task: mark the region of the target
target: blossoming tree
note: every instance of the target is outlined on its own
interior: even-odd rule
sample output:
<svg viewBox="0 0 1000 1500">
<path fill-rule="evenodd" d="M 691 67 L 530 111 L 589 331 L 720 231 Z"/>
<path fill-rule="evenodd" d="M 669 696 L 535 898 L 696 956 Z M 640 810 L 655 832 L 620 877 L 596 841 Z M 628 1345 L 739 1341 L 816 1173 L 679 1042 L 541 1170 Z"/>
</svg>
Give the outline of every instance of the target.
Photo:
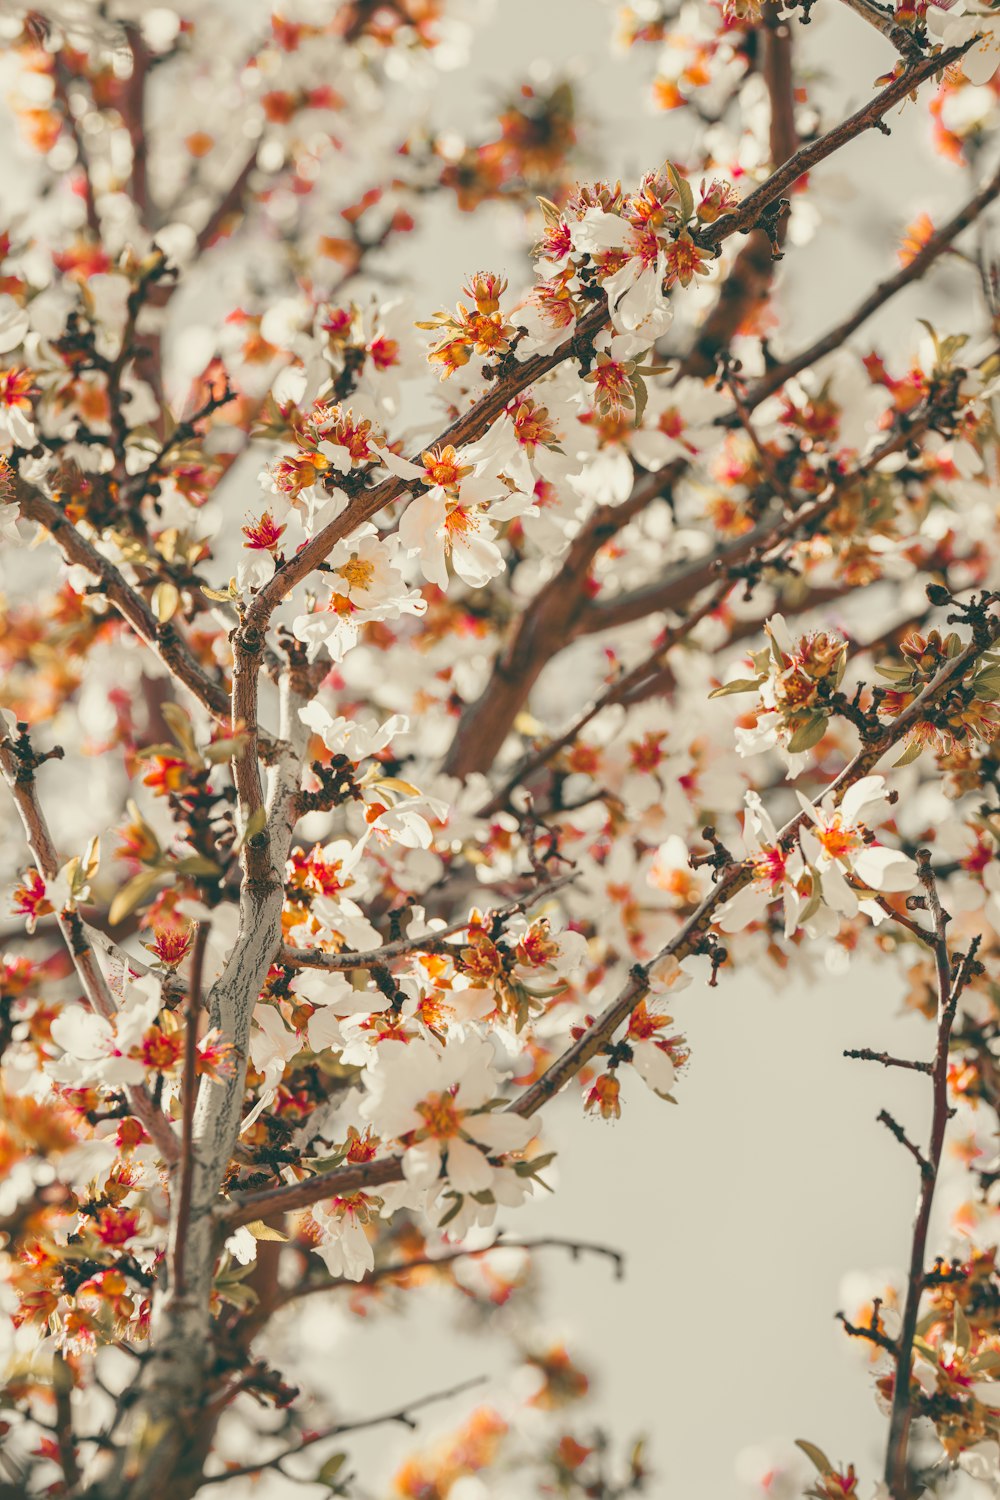
<svg viewBox="0 0 1000 1500">
<path fill-rule="evenodd" d="M 801 59 L 807 23 L 837 0 L 636 3 L 617 16 L 621 42 L 648 57 L 652 100 L 686 143 L 633 182 L 587 181 L 571 85 L 527 83 L 478 141 L 448 130 L 446 87 L 466 8 L 446 0 L 296 0 L 281 8 L 55 0 L 0 13 L 24 193 L 0 225 L 0 502 L 5 582 L 0 770 L 9 790 L 8 916 L 0 995 L 4 1429 L 0 1494 L 177 1500 L 251 1477 L 353 1495 L 348 1421 L 324 1419 L 339 1390 L 305 1389 L 269 1338 L 302 1303 L 347 1289 L 357 1312 L 443 1282 L 484 1310 L 525 1293 L 531 1247 L 506 1224 L 546 1181 L 545 1106 L 565 1092 L 607 1121 L 641 1088 L 682 1103 L 687 1046 L 672 1017 L 709 985 L 877 960 L 928 1022 L 923 1055 L 853 1054 L 924 1076 L 933 1112 L 928 1140 L 883 1111 L 917 1195 L 910 1262 L 868 1307 L 842 1313 L 846 1335 L 869 1347 L 887 1428 L 882 1475 L 803 1439 L 811 1496 L 909 1499 L 957 1474 L 1000 1475 L 1000 1300 L 995 1167 L 985 1158 L 1000 1106 L 1000 760 L 996 381 L 1000 366 L 997 278 L 976 234 L 1000 188 L 987 146 L 1000 95 L 998 21 L 988 7 L 848 0 L 853 26 L 877 28 L 886 68 L 851 114 L 833 116 Z M 952 216 L 910 225 L 895 269 L 807 347 L 780 318 L 783 266 L 818 220 L 810 172 L 861 136 L 874 155 L 899 115 L 932 131 L 956 182 Z M 647 1485 L 646 1467 L 557 1421 L 525 1442 L 514 1414 L 483 1406 L 439 1449 L 415 1454 L 396 1475 L 394 1494 L 438 1497 L 477 1473 L 476 1492 L 622 1496 Z M 526 252 L 468 276 L 452 311 L 435 312 L 396 286 L 423 214 L 469 214 L 501 203 Z M 901 290 L 929 279 L 947 256 L 965 282 L 961 327 L 918 326 L 904 350 L 872 351 L 863 325 Z M 529 1405 L 551 1408 L 586 1388 L 565 1350 L 531 1350 Z M 967 1200 L 955 1226 L 930 1220 L 948 1133 L 964 1142 Z M 357 1420 L 406 1422 L 438 1392 L 417 1390 L 409 1406 Z"/>
</svg>

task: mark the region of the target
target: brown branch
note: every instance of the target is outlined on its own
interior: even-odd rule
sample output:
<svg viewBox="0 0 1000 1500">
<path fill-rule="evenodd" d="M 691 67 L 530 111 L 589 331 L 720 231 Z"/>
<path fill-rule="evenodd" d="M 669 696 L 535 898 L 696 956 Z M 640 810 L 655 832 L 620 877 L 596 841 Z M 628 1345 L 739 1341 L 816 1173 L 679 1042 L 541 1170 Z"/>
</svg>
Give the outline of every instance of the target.
<svg viewBox="0 0 1000 1500">
<path fill-rule="evenodd" d="M 891 83 L 863 107 L 815 140 L 802 147 L 775 171 L 731 213 L 723 216 L 699 235 L 700 240 L 707 245 L 718 245 L 735 232 L 746 232 L 757 226 L 764 212 L 814 166 L 868 130 L 876 128 L 889 111 L 908 97 L 920 84 L 943 71 L 962 57 L 972 44 L 970 39 L 905 68 Z"/>
<path fill-rule="evenodd" d="M 762 230 L 756 230 L 736 256 L 715 303 L 700 328 L 693 345 L 678 369 L 678 376 L 707 377 L 714 375 L 719 355 L 728 350 L 737 331 L 766 300 L 773 279 L 775 262 L 770 239 Z M 764 10 L 764 25 L 758 33 L 761 47 L 761 73 L 767 90 L 770 108 L 769 138 L 771 161 L 776 168 L 789 159 L 799 146 L 794 117 L 794 89 L 791 30 L 788 21 L 781 19 L 779 3 L 769 3 Z M 783 244 L 788 222 L 784 219 L 776 229 L 779 244 Z"/>
<path fill-rule="evenodd" d="M 0 740 L 0 771 L 10 790 L 21 820 L 28 846 L 43 879 L 48 883 L 55 880 L 62 866 L 38 800 L 35 772 L 38 761 L 24 735 L 15 742 L 9 739 Z M 67 909 L 55 913 L 58 928 L 72 960 L 87 1001 L 93 1011 L 108 1021 L 115 1016 L 117 1008 L 78 912 Z M 144 1085 L 131 1085 L 126 1090 L 131 1108 L 167 1160 L 173 1160 L 177 1153 L 176 1137 L 166 1118 L 155 1104 Z"/>
<path fill-rule="evenodd" d="M 919 1147 L 908 1136 L 903 1126 L 886 1110 L 882 1109 L 877 1117 L 877 1122 L 884 1124 L 897 1141 L 901 1145 L 912 1155 L 921 1173 L 922 1179 L 926 1180 L 932 1177 L 933 1173 L 931 1165 Z"/>
<path fill-rule="evenodd" d="M 195 659 L 187 645 L 172 624 L 160 624 L 140 594 L 128 584 L 118 569 L 98 552 L 58 506 L 19 478 L 16 482 L 16 498 L 23 518 L 35 521 L 47 529 L 68 561 L 81 566 L 99 581 L 101 591 L 127 621 L 135 632 L 154 652 L 177 680 L 191 692 L 216 719 L 228 725 L 230 721 L 230 698 L 224 687 L 213 681 Z"/>
<path fill-rule="evenodd" d="M 908 1500 L 910 1493 L 908 1447 L 913 1415 L 911 1386 L 913 1345 L 917 1330 L 920 1300 L 924 1289 L 927 1239 L 947 1124 L 953 1112 L 948 1103 L 949 1042 L 957 1004 L 975 949 L 974 945 L 953 983 L 947 937 L 948 915 L 942 910 L 928 850 L 917 853 L 925 904 L 933 919 L 938 995 L 937 1045 L 931 1073 L 933 1106 L 930 1139 L 926 1155 L 916 1152 L 921 1168 L 921 1180 L 912 1238 L 907 1290 L 899 1334 L 890 1422 L 885 1465 L 885 1481 L 893 1500 Z M 881 1116 L 896 1135 L 894 1124 L 883 1110 Z M 914 1149 L 903 1136 L 904 1145 Z"/>
<path fill-rule="evenodd" d="M 874 0 L 842 0 L 849 8 L 882 34 L 904 58 L 914 60 L 925 56 L 918 37 L 896 22 L 893 11 L 885 9 Z"/>
<path fill-rule="evenodd" d="M 839 347 L 878 310 L 902 289 L 919 278 L 938 259 L 950 249 L 955 239 L 978 218 L 1000 193 L 1000 166 L 986 184 L 950 219 L 935 232 L 907 265 L 878 284 L 850 315 L 815 342 L 795 355 L 777 365 L 753 385 L 747 394 L 745 403 L 748 410 L 752 410 L 788 380 Z"/>
<path fill-rule="evenodd" d="M 194 1164 L 194 1137 L 193 1128 L 197 1091 L 197 1051 L 198 1029 L 203 1006 L 203 975 L 208 923 L 199 921 L 195 934 L 189 988 L 185 1012 L 185 1029 L 181 1108 L 181 1144 L 177 1168 L 179 1176 L 177 1208 L 173 1230 L 173 1262 L 171 1268 L 170 1281 L 173 1294 L 181 1298 L 186 1294 L 185 1255 L 191 1211 Z"/>
<path fill-rule="evenodd" d="M 497 656 L 491 675 L 479 698 L 466 706 L 442 766 L 446 773 L 461 777 L 490 768 L 546 663 L 575 637 L 585 616 L 587 602 L 584 585 L 598 551 L 638 513 L 668 489 L 680 467 L 676 464 L 638 480 L 629 499 L 621 504 L 599 505 L 569 548 L 557 574 L 536 594 L 521 616 L 508 643 Z"/>
<path fill-rule="evenodd" d="M 255 144 L 232 181 L 228 189 L 219 200 L 197 236 L 196 247 L 199 255 L 210 246 L 226 225 L 227 221 L 243 211 L 247 187 L 256 166 L 258 148 Z"/>
<path fill-rule="evenodd" d="M 604 709 L 634 699 L 649 681 L 662 675 L 664 656 L 689 635 L 702 620 L 722 606 L 734 585 L 727 580 L 709 597 L 689 613 L 681 623 L 667 629 L 655 648 L 634 667 L 622 675 L 584 709 L 563 733 L 521 759 L 499 789 L 479 811 L 478 816 L 491 816 L 505 806 L 514 788 L 524 783 L 574 741 L 586 726 Z"/>
<path fill-rule="evenodd" d="M 770 547 L 807 524 L 814 525 L 835 505 L 840 487 L 846 483 L 846 475 L 830 493 L 806 509 L 792 512 L 776 524 L 772 519 L 764 522 L 718 551 L 672 569 L 664 577 L 604 601 L 592 601 L 580 622 L 579 635 L 619 628 L 659 611 L 676 610 L 692 597 L 715 582 L 721 569 L 729 569 L 762 549 Z M 904 448 L 928 427 L 932 413 L 929 405 L 905 418 L 894 433 L 875 449 L 849 476 L 853 484 L 873 472 L 882 461 Z"/>
<path fill-rule="evenodd" d="M 388 960 L 414 953 L 432 953 L 447 950 L 443 943 L 446 938 L 468 930 L 469 919 L 465 918 L 415 938 L 400 938 L 371 951 L 330 953 L 317 949 L 301 949 L 286 945 L 280 949 L 276 962 L 298 968 L 312 968 L 338 972 L 383 966 Z M 506 922 L 577 879 L 576 874 L 568 874 L 538 885 L 522 896 L 500 908 L 488 910 L 484 916 L 487 926 L 496 921 Z"/>
<path fill-rule="evenodd" d="M 883 1066 L 916 1071 L 931 1074 L 933 1070 L 933 1065 L 927 1062 L 909 1059 L 901 1059 L 884 1052 L 879 1053 L 869 1048 L 845 1050 L 843 1054 L 845 1058 L 878 1062 Z"/>
<path fill-rule="evenodd" d="M 52 1382 L 55 1399 L 55 1417 L 54 1428 L 59 1462 L 67 1492 L 71 1492 L 79 1482 L 80 1472 L 73 1427 L 72 1406 L 72 1394 L 74 1383 L 73 1371 L 61 1352 L 57 1352 L 54 1357 Z"/>
<path fill-rule="evenodd" d="M 82 176 L 87 227 L 91 237 L 97 243 L 101 242 L 102 233 L 100 217 L 97 208 L 89 157 L 80 125 L 73 110 L 69 92 L 69 86 L 72 76 L 66 62 L 64 53 L 61 49 L 54 54 L 52 76 L 54 97 L 60 105 L 68 132 L 76 149 L 78 163 Z"/>
<path fill-rule="evenodd" d="M 340 1423 L 305 1436 L 298 1444 L 289 1446 L 269 1459 L 232 1469 L 218 1475 L 202 1477 L 201 1486 L 215 1485 L 257 1474 L 269 1468 L 278 1468 L 286 1460 L 315 1445 L 337 1437 L 389 1423 L 396 1423 L 414 1429 L 417 1425 L 411 1414 L 432 1404 L 453 1398 L 484 1383 L 487 1377 L 479 1376 L 459 1383 L 447 1389 L 432 1393 L 375 1416 L 353 1422 Z"/>
<path fill-rule="evenodd" d="M 835 1314 L 849 1336 L 866 1339 L 885 1351 L 895 1356 L 897 1352 L 896 1343 L 880 1328 L 878 1319 L 881 1300 L 876 1297 L 870 1323 L 866 1325 L 854 1325 L 841 1310 Z"/>
<path fill-rule="evenodd" d="M 234 736 L 238 736 L 237 747 L 231 761 L 234 784 L 238 795 L 245 836 L 242 850 L 247 877 L 253 881 L 266 880 L 270 867 L 268 828 L 255 826 L 264 814 L 264 794 L 260 775 L 258 709 L 259 673 L 264 643 L 262 635 L 242 625 L 232 633 L 234 663 L 232 685 L 232 727 Z"/>
<path fill-rule="evenodd" d="M 124 31 L 132 57 L 132 68 L 129 76 L 122 86 L 122 115 L 130 140 L 132 155 L 130 195 L 142 225 L 148 225 L 151 207 L 148 178 L 148 148 L 145 127 L 145 90 L 150 61 L 150 55 L 140 29 L 132 24 L 125 24 Z"/>
<path fill-rule="evenodd" d="M 503 1249 L 519 1249 L 529 1251 L 549 1249 L 565 1249 L 574 1260 L 588 1254 L 608 1259 L 613 1265 L 615 1280 L 623 1280 L 625 1272 L 624 1253 L 599 1243 L 557 1236 L 534 1238 L 507 1238 L 501 1232 L 491 1245 L 473 1248 L 458 1248 L 441 1255 L 421 1255 L 402 1262 L 376 1267 L 358 1281 L 339 1278 L 298 1284 L 287 1289 L 268 1310 L 267 1316 L 303 1298 L 338 1290 L 354 1290 L 375 1285 L 394 1278 L 404 1278 L 416 1270 L 435 1270 L 464 1260 L 477 1259 Z M 255 1308 L 249 1315 L 250 1322 L 255 1322 Z"/>
<path fill-rule="evenodd" d="M 679 961 L 700 950 L 720 907 L 753 881 L 754 861 L 750 859 L 726 866 L 716 884 L 676 934 L 648 964 L 635 964 L 622 991 L 570 1046 L 507 1108 L 523 1118 L 530 1118 L 555 1096 L 605 1045 L 649 990 L 651 969 L 670 956 Z M 226 1231 L 275 1213 L 303 1208 L 328 1196 L 343 1195 L 400 1180 L 402 1172 L 400 1157 L 388 1157 L 376 1161 L 334 1169 L 293 1184 L 237 1195 L 218 1215 Z M 850 787 L 874 770 L 883 757 L 925 717 L 927 710 L 947 694 L 982 652 L 1000 640 L 1000 614 L 989 617 L 970 644 L 946 663 L 910 706 L 876 739 L 863 747 L 822 795 L 838 803 Z M 789 849 L 809 816 L 802 810 L 785 825 L 777 837 L 781 848 Z"/>
</svg>

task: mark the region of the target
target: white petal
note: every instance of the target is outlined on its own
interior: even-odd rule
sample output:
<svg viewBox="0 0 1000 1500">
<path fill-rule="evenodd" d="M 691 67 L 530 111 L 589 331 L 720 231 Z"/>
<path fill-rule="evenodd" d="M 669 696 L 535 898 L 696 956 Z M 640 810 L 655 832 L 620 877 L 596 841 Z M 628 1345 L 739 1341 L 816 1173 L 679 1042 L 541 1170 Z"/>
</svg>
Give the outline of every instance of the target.
<svg viewBox="0 0 1000 1500">
<path fill-rule="evenodd" d="M 462 1193 L 482 1192 L 491 1186 L 493 1172 L 486 1157 L 478 1148 L 457 1137 L 448 1142 L 448 1179 Z"/>
</svg>

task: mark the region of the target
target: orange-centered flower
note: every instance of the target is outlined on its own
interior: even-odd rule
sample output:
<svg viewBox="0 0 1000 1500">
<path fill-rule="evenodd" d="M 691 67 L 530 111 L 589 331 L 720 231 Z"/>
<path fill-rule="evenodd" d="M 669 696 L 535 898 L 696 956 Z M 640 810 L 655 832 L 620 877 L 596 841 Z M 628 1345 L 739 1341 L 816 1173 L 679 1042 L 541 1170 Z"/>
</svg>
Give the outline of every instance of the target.
<svg viewBox="0 0 1000 1500">
<path fill-rule="evenodd" d="M 460 483 L 461 479 L 472 471 L 472 465 L 460 465 L 455 448 L 451 445 L 447 445 L 442 448 L 434 448 L 424 451 L 421 455 L 426 476 L 425 483 L 432 486 L 453 487 Z"/>
<path fill-rule="evenodd" d="M 446 1139 L 459 1135 L 461 1128 L 461 1114 L 455 1104 L 453 1096 L 448 1092 L 430 1095 L 416 1105 L 417 1113 L 424 1119 L 427 1134 L 438 1139 Z"/>
</svg>

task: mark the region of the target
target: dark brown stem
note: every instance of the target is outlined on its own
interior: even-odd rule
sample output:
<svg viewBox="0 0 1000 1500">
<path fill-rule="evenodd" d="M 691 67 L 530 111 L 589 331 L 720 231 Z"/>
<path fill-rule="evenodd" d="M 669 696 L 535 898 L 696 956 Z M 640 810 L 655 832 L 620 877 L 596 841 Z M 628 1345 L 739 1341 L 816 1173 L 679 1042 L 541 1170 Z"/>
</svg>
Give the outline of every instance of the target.
<svg viewBox="0 0 1000 1500">
<path fill-rule="evenodd" d="M 898 1342 L 893 1397 L 885 1465 L 885 1481 L 893 1500 L 910 1500 L 909 1438 L 913 1417 L 911 1382 L 913 1345 L 917 1330 L 920 1301 L 924 1289 L 927 1240 L 947 1125 L 953 1112 L 948 1103 L 948 1077 L 949 1043 L 957 1005 L 975 950 L 975 945 L 953 981 L 947 938 L 948 915 L 942 909 L 927 850 L 917 852 L 927 906 L 933 921 L 933 937 L 938 993 L 937 1043 L 932 1068 L 932 1122 L 926 1156 L 911 1144 L 884 1110 L 880 1117 L 915 1156 L 920 1166 L 921 1179 L 911 1245 L 907 1287 Z"/>
<path fill-rule="evenodd" d="M 189 988 L 185 1012 L 185 1036 L 181 1107 L 181 1145 L 177 1168 L 179 1177 L 171 1275 L 171 1284 L 174 1294 L 181 1299 L 186 1293 L 185 1260 L 188 1229 L 190 1222 L 194 1165 L 193 1123 L 197 1096 L 197 1040 L 202 1007 L 204 958 L 209 924 L 199 921 L 194 940 Z"/>
<path fill-rule="evenodd" d="M 529 1251 L 552 1249 L 566 1250 L 574 1260 L 586 1255 L 602 1257 L 612 1262 L 615 1280 L 623 1279 L 625 1271 L 625 1258 L 622 1252 L 600 1243 L 556 1236 L 536 1238 L 507 1238 L 501 1233 L 491 1245 L 474 1248 L 461 1248 L 436 1256 L 427 1255 L 417 1256 L 402 1262 L 375 1267 L 359 1281 L 348 1280 L 343 1278 L 311 1282 L 290 1287 L 278 1297 L 268 1309 L 268 1316 L 283 1307 L 299 1301 L 303 1298 L 339 1290 L 354 1290 L 397 1278 L 403 1280 L 414 1271 L 446 1268 L 458 1262 L 487 1256 L 499 1249 L 518 1249 Z M 248 1316 L 254 1322 L 255 1310 Z"/>
<path fill-rule="evenodd" d="M 83 566 L 101 585 L 101 590 L 138 635 L 164 663 L 176 679 L 202 703 L 216 719 L 228 725 L 230 721 L 230 698 L 225 688 L 212 680 L 197 662 L 185 642 L 171 624 L 161 625 L 141 595 L 129 585 L 117 568 L 97 551 L 59 507 L 19 478 L 16 484 L 16 497 L 22 516 L 37 522 L 48 530 L 68 561 Z"/>
<path fill-rule="evenodd" d="M 311 1447 L 337 1437 L 389 1423 L 397 1423 L 412 1429 L 417 1425 L 413 1418 L 414 1413 L 430 1405 L 453 1398 L 484 1383 L 486 1377 L 482 1376 L 461 1382 L 447 1389 L 432 1393 L 370 1418 L 336 1424 L 303 1437 L 300 1442 L 287 1447 L 269 1459 L 231 1469 L 220 1475 L 208 1476 L 201 1480 L 202 1487 L 220 1484 L 260 1473 L 271 1468 L 279 1468 L 283 1461 L 300 1453 Z"/>
<path fill-rule="evenodd" d="M 89 158 L 82 131 L 72 107 L 69 91 L 71 75 L 63 52 L 59 51 L 54 55 L 52 76 L 54 96 L 61 108 L 67 129 L 76 149 L 79 168 L 83 179 L 83 193 L 88 231 L 95 242 L 100 243 L 102 234 L 100 218 L 98 213 Z"/>
<path fill-rule="evenodd" d="M 925 80 L 943 72 L 962 57 L 972 44 L 972 39 L 947 49 L 905 68 L 890 84 L 864 106 L 829 131 L 798 150 L 731 213 L 722 217 L 701 234 L 706 244 L 718 244 L 735 232 L 747 232 L 759 223 L 762 213 L 814 166 L 868 130 L 874 128 L 895 105 L 902 102 Z"/>
<path fill-rule="evenodd" d="M 636 484 L 631 497 L 621 505 L 599 505 L 569 550 L 558 572 L 536 595 L 520 618 L 510 640 L 498 656 L 491 675 L 480 697 L 466 707 L 443 764 L 445 772 L 461 777 L 490 769 L 547 661 L 573 639 L 586 615 L 585 583 L 597 553 L 626 523 L 670 487 L 678 467 L 673 465 L 667 470 L 644 477 Z"/>
<path fill-rule="evenodd" d="M 777 365 L 752 386 L 745 398 L 746 409 L 752 410 L 788 380 L 839 347 L 876 312 L 902 289 L 922 276 L 931 265 L 951 248 L 955 239 L 978 218 L 1000 193 L 1000 167 L 985 185 L 949 220 L 934 233 L 906 266 L 881 282 L 858 305 L 850 315 L 805 349 Z"/>
<path fill-rule="evenodd" d="M 132 58 L 131 72 L 122 89 L 122 110 L 131 145 L 132 156 L 130 194 L 137 211 L 140 223 L 148 227 L 151 207 L 148 180 L 148 152 L 145 125 L 145 92 L 150 56 L 140 29 L 132 24 L 124 28 Z"/>
<path fill-rule="evenodd" d="M 908 1059 L 901 1059 L 884 1052 L 876 1052 L 869 1048 L 845 1050 L 843 1054 L 846 1058 L 877 1062 L 884 1066 L 917 1071 L 922 1073 L 931 1074 L 933 1070 L 933 1064 L 924 1061 Z"/>
</svg>

